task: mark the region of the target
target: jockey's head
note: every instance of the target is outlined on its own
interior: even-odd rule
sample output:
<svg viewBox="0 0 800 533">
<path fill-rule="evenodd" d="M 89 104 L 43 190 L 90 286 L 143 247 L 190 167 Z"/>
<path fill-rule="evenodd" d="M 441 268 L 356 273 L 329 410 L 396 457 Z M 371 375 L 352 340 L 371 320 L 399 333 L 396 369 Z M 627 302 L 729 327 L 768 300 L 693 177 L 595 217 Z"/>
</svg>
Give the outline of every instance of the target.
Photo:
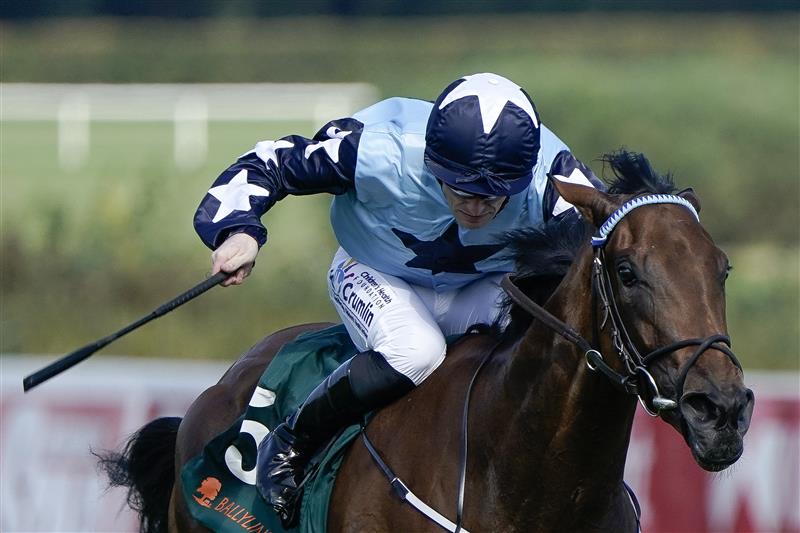
<svg viewBox="0 0 800 533">
<path fill-rule="evenodd" d="M 426 135 L 425 163 L 431 173 L 443 183 L 443 191 L 459 225 L 470 229 L 480 227 L 492 220 L 508 197 L 526 190 L 532 179 L 532 169 L 537 160 L 540 146 L 540 121 L 535 107 L 529 96 L 520 87 L 504 77 L 489 73 L 482 73 L 464 77 L 450 84 L 437 99 L 428 120 Z"/>
</svg>

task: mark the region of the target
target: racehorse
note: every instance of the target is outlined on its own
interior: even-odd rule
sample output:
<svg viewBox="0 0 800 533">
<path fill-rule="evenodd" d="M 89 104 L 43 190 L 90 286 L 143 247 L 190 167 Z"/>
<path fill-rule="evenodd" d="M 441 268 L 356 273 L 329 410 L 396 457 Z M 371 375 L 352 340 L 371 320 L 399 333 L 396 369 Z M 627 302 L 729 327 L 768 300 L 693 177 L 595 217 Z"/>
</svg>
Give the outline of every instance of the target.
<svg viewBox="0 0 800 533">
<path fill-rule="evenodd" d="M 565 275 L 545 272 L 544 279 L 563 279 L 541 307 L 529 299 L 536 276 L 517 275 L 518 286 L 506 282 L 513 299 L 512 321 L 503 333 L 485 331 L 468 334 L 449 347 L 445 363 L 417 389 L 373 416 L 365 431 L 380 456 L 421 500 L 470 532 L 593 531 L 637 531 L 639 518 L 622 478 L 637 398 L 650 413 L 659 415 L 683 436 L 697 464 L 707 471 L 720 471 L 740 458 L 754 403 L 753 393 L 744 386 L 742 369 L 730 349 L 726 329 L 724 283 L 731 265 L 698 221 L 699 202 L 690 189 L 676 194 L 670 177 L 656 174 L 641 154 L 620 152 L 605 157 L 617 178 L 606 192 L 553 179 L 560 196 L 577 208 L 594 236 L 575 251 Z M 129 501 L 138 504 L 144 531 L 205 531 L 188 513 L 180 485 L 180 468 L 242 414 L 266 365 L 287 341 L 328 324 L 307 324 L 280 331 L 263 339 L 231 366 L 218 383 L 201 394 L 182 418 L 155 419 L 131 438 L 125 452 L 105 459 L 117 481 L 131 486 Z M 331 498 L 327 529 L 332 532 L 441 531 L 440 527 L 397 498 L 365 446 L 355 441 L 344 458 Z M 535 273 L 537 267 L 524 264 L 525 244 L 516 245 L 522 252 L 520 270 Z M 555 257 L 537 249 L 538 262 Z M 465 471 L 462 494 L 458 478 Z"/>
</svg>

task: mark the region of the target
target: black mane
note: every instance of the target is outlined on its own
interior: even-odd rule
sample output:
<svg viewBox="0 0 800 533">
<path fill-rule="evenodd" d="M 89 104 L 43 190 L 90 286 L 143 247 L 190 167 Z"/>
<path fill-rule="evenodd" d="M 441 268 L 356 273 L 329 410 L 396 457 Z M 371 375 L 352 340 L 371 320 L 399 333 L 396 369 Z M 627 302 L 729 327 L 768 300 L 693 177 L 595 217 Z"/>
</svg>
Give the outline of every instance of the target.
<svg viewBox="0 0 800 533">
<path fill-rule="evenodd" d="M 508 244 L 508 254 L 514 258 L 516 269 L 514 276 L 515 284 L 529 297 L 541 305 L 550 297 L 570 268 L 581 245 L 589 241 L 592 229 L 583 219 L 571 214 L 553 219 L 539 228 L 528 228 L 511 232 L 506 235 Z M 530 322 L 530 316 L 520 308 L 506 295 L 503 302 L 499 320 L 510 314 L 511 321 L 506 330 L 506 335 L 513 335 L 524 330 Z M 495 329 L 502 329 L 501 324 L 497 323 Z"/>
<path fill-rule="evenodd" d="M 591 229 L 582 219 L 572 214 L 551 220 L 542 226 L 535 228 L 527 228 L 507 233 L 509 254 L 514 258 L 516 267 L 515 278 L 520 279 L 531 277 L 546 278 L 552 277 L 563 278 L 573 261 L 580 246 L 588 241 Z"/>
<path fill-rule="evenodd" d="M 635 152 L 630 152 L 623 149 L 616 152 L 604 155 L 600 160 L 609 165 L 614 175 L 614 180 L 604 180 L 608 185 L 608 192 L 612 194 L 639 194 L 643 193 L 670 194 L 675 191 L 675 186 L 670 173 L 662 175 L 657 173 L 643 154 Z"/>
<path fill-rule="evenodd" d="M 515 231 L 506 234 L 508 250 L 515 262 L 516 268 L 515 280 L 517 285 L 537 303 L 542 304 L 547 300 L 561 281 L 576 257 L 578 249 L 589 242 L 593 228 L 571 211 L 555 218 L 540 227 Z M 605 155 L 599 159 L 609 165 L 614 176 L 603 180 L 608 185 L 607 193 L 625 195 L 649 193 L 658 194 L 673 194 L 676 188 L 670 174 L 657 174 L 643 154 L 622 149 Z M 530 317 L 507 298 L 503 307 L 511 312 L 511 324 L 508 329 L 509 333 L 525 328 L 530 321 Z"/>
</svg>

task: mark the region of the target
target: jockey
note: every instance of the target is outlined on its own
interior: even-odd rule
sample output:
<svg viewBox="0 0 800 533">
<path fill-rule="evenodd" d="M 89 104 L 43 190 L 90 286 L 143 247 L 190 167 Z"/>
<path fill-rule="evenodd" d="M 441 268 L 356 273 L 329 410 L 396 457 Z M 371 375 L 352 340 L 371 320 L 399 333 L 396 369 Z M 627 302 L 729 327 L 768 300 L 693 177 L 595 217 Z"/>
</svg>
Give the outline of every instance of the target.
<svg viewBox="0 0 800 533">
<path fill-rule="evenodd" d="M 472 324 L 494 322 L 500 313 L 501 277 L 515 268 L 511 259 L 503 254 L 505 232 L 540 225 L 555 216 L 578 216 L 572 206 L 558 197 L 547 176 L 602 188 L 594 173 L 572 156 L 568 147 L 541 123 L 532 100 L 518 85 L 496 74 L 484 73 L 463 77 L 450 84 L 434 103 L 410 98 L 389 98 L 346 118 L 329 122 L 311 139 L 295 135 L 259 143 L 218 177 L 195 213 L 195 228 L 205 244 L 212 248 L 212 273 L 223 271 L 231 274 L 225 285 L 240 284 L 252 269 L 258 251 L 268 238 L 260 217 L 284 196 L 332 192 L 331 223 L 340 246 L 328 272 L 329 295 L 359 352 L 314 389 L 301 407 L 262 442 L 258 450 L 257 489 L 287 524 L 291 524 L 305 466 L 317 450 L 342 428 L 361 419 L 364 414 L 393 402 L 424 381 L 444 360 L 447 335 L 462 333 Z"/>
</svg>

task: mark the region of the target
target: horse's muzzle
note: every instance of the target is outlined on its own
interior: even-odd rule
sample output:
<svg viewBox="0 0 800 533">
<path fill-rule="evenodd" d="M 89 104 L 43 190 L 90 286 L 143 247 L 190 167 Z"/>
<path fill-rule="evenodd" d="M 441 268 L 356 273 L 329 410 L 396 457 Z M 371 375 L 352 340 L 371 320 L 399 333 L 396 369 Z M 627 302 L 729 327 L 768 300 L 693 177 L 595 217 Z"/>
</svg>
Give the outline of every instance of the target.
<svg viewBox="0 0 800 533">
<path fill-rule="evenodd" d="M 684 424 L 684 436 L 698 465 L 709 471 L 721 471 L 737 461 L 743 452 L 743 438 L 749 427 L 754 404 L 754 397 L 751 390 L 742 387 L 734 392 L 725 395 L 715 392 L 686 392 L 680 400 L 680 411 Z"/>
</svg>

